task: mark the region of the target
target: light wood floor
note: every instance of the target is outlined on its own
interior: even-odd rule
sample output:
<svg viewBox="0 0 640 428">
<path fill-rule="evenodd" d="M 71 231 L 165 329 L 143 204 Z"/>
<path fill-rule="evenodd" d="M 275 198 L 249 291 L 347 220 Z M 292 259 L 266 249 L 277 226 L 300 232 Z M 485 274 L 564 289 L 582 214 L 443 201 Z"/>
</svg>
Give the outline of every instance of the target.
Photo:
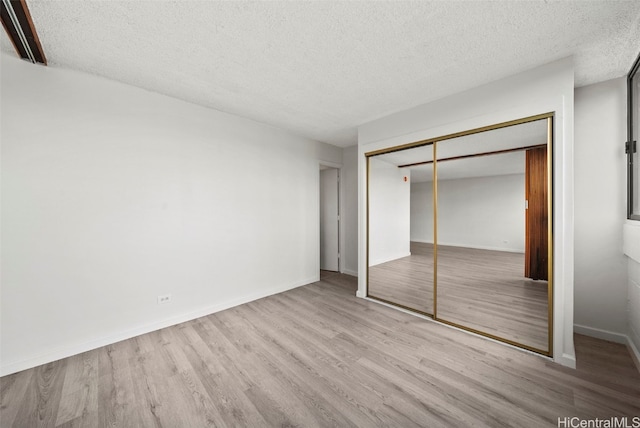
<svg viewBox="0 0 640 428">
<path fill-rule="evenodd" d="M 356 279 L 345 275 L 324 273 L 321 281 L 202 318 L 1 378 L 1 427 L 112 427 L 296 426 L 483 427 L 556 427 L 558 417 L 575 416 L 585 418 L 640 415 L 640 378 L 625 347 L 577 335 L 578 370 L 567 369 L 542 358 L 356 297 Z"/>
<path fill-rule="evenodd" d="M 524 267 L 524 254 L 518 253 L 483 250 L 439 245 L 438 250 L 438 291 L 437 314 L 438 318 L 532 347 L 542 351 L 548 351 L 548 285 L 546 281 L 534 281 L 523 277 Z M 433 315 L 433 245 L 411 242 L 411 256 L 370 267 L 369 273 L 369 295 Z"/>
</svg>

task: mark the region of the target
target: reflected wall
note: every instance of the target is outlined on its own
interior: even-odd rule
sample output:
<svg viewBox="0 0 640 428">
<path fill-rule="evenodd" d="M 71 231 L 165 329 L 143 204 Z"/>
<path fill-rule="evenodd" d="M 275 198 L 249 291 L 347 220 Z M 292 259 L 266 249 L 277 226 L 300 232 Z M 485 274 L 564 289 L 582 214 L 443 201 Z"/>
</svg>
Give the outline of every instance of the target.
<svg viewBox="0 0 640 428">
<path fill-rule="evenodd" d="M 410 239 L 414 226 L 415 210 L 429 214 L 421 218 L 424 228 L 433 231 L 433 211 L 428 209 L 431 203 L 424 205 L 412 203 L 412 194 L 415 184 L 419 182 L 429 186 L 433 185 L 433 166 L 423 166 L 412 169 L 398 167 L 411 162 L 433 160 L 432 145 L 428 145 L 368 158 L 368 209 L 369 215 L 368 268 L 368 296 L 428 315 L 433 315 L 433 288 L 434 270 L 433 245 L 419 245 Z"/>
</svg>

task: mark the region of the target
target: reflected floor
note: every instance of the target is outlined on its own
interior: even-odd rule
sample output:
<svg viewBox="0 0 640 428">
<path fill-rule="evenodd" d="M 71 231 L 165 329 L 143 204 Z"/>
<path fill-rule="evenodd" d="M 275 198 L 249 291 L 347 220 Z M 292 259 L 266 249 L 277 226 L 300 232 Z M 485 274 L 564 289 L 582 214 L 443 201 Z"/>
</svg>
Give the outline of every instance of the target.
<svg viewBox="0 0 640 428">
<path fill-rule="evenodd" d="M 406 257 L 369 267 L 369 284 L 368 292 L 370 296 L 400 305 L 428 314 L 433 315 L 433 245 L 414 242 L 411 242 L 411 255 Z"/>
<path fill-rule="evenodd" d="M 524 254 L 446 246 L 439 245 L 438 250 L 438 296 L 437 317 L 441 319 L 544 351 L 548 349 L 548 298 L 546 281 L 534 281 L 523 277 Z M 369 295 L 429 314 L 433 314 L 433 245 L 411 242 L 411 256 L 371 267 L 369 277 Z"/>
</svg>

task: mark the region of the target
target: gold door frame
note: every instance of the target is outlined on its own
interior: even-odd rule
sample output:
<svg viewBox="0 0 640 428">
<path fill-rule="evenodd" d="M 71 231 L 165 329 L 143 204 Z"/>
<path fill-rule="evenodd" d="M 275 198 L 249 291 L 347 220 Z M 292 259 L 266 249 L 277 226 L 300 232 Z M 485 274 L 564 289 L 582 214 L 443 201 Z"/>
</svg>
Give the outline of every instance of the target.
<svg viewBox="0 0 640 428">
<path fill-rule="evenodd" d="M 365 153 L 366 161 L 366 236 L 367 240 L 366 257 L 367 276 L 366 281 L 366 297 L 427 316 L 438 322 L 512 345 L 547 356 L 553 357 L 553 327 L 554 315 L 553 298 L 554 280 L 553 249 L 554 245 L 553 236 L 554 222 L 553 199 L 553 150 L 553 126 L 554 112 L 550 112 L 527 117 L 432 138 Z M 437 175 L 437 146 L 439 142 L 459 137 L 536 121 L 544 119 L 547 121 L 547 191 L 548 216 L 549 220 L 547 229 L 548 239 L 548 284 L 547 288 L 548 298 L 548 351 L 529 346 L 524 344 L 441 319 L 437 315 L 437 264 L 438 255 L 437 222 L 438 216 L 437 193 L 438 184 Z M 369 249 L 370 231 L 369 227 L 370 215 L 370 158 L 380 155 L 424 146 L 433 145 L 433 204 L 434 210 L 433 225 L 434 229 L 433 308 L 433 314 L 428 313 L 393 302 L 373 296 L 369 292 Z"/>
</svg>

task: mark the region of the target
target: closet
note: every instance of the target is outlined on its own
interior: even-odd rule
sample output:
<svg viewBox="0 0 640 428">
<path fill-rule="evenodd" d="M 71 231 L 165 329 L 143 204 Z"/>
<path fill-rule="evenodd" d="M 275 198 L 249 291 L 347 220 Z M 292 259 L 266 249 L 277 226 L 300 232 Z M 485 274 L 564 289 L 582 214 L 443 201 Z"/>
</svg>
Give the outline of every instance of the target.
<svg viewBox="0 0 640 428">
<path fill-rule="evenodd" d="M 552 136 L 553 114 L 544 114 L 367 153 L 367 296 L 372 298 L 431 317 L 436 320 L 546 355 L 552 356 L 552 216 Z"/>
</svg>

